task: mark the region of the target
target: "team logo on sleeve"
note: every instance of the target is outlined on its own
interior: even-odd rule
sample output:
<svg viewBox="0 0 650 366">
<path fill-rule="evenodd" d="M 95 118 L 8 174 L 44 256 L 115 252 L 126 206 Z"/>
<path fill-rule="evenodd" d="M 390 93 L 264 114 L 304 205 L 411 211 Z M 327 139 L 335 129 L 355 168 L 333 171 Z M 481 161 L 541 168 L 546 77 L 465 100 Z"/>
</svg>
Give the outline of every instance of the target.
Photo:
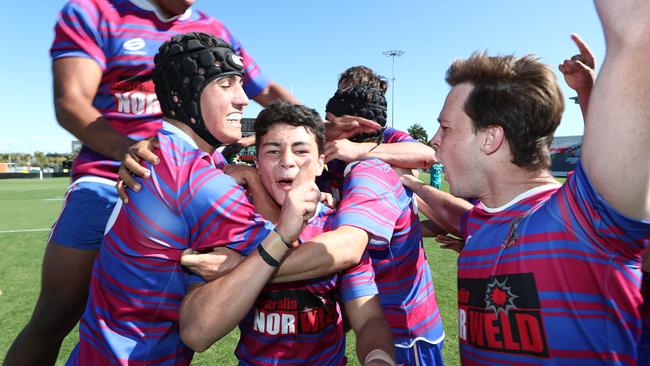
<svg viewBox="0 0 650 366">
<path fill-rule="evenodd" d="M 547 339 L 540 310 L 540 303 L 533 274 L 529 273 L 501 275 L 482 279 L 459 279 L 458 283 L 459 305 L 458 324 L 460 341 L 478 348 L 500 352 L 533 355 L 543 357 L 549 356 Z"/>
<path fill-rule="evenodd" d="M 305 290 L 284 290 L 263 294 L 257 300 L 254 310 L 253 329 L 258 332 L 267 335 L 312 334 L 318 333 L 327 327 L 336 324 L 339 317 L 335 298 L 332 294 L 322 295 L 317 295 Z"/>
</svg>

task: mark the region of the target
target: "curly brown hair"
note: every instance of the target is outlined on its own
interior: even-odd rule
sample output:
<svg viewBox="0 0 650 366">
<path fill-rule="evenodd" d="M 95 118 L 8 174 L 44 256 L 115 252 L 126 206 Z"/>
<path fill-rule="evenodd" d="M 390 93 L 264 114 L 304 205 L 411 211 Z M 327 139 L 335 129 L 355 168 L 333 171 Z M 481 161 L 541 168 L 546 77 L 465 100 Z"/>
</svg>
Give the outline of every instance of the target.
<svg viewBox="0 0 650 366">
<path fill-rule="evenodd" d="M 325 136 L 325 128 L 321 118 L 316 110 L 307 107 L 303 105 L 296 105 L 283 101 L 274 101 L 259 113 L 254 126 L 256 139 L 256 150 L 259 151 L 261 141 L 263 136 L 266 135 L 271 127 L 277 124 L 284 124 L 296 127 L 304 127 L 309 133 L 313 134 L 317 145 L 319 154 L 324 152 Z"/>
</svg>

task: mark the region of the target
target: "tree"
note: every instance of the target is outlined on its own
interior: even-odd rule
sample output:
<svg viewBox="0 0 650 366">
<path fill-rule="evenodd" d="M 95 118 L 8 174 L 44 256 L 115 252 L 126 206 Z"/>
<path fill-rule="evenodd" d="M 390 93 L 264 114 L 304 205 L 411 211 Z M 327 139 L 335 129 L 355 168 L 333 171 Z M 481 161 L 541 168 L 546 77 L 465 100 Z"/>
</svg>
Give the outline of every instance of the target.
<svg viewBox="0 0 650 366">
<path fill-rule="evenodd" d="M 429 142 L 427 131 L 420 125 L 416 123 L 411 126 L 407 129 L 407 132 L 415 139 L 425 144 L 428 144 L 428 140 Z"/>
<path fill-rule="evenodd" d="M 44 167 L 46 163 L 46 158 L 44 153 L 39 151 L 35 151 L 33 157 L 34 162 L 33 162 L 32 166 L 35 166 Z"/>
</svg>

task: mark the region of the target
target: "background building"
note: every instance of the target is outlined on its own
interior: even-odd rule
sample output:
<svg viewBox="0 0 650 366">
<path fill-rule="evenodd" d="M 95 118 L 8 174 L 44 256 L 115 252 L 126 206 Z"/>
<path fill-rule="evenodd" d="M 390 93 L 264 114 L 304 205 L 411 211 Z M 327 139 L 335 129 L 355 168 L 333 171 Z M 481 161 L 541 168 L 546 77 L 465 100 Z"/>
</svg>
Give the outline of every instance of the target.
<svg viewBox="0 0 650 366">
<path fill-rule="evenodd" d="M 566 176 L 568 172 L 575 170 L 578 161 L 580 157 L 582 140 L 583 136 L 559 136 L 554 138 L 551 148 L 551 169 L 554 176 Z"/>
<path fill-rule="evenodd" d="M 240 161 L 252 164 L 254 162 L 256 150 L 254 145 L 243 149 L 238 153 L 239 161 Z M 254 129 L 255 118 L 243 118 L 241 122 L 242 126 L 242 136 L 245 137 L 255 134 Z"/>
</svg>

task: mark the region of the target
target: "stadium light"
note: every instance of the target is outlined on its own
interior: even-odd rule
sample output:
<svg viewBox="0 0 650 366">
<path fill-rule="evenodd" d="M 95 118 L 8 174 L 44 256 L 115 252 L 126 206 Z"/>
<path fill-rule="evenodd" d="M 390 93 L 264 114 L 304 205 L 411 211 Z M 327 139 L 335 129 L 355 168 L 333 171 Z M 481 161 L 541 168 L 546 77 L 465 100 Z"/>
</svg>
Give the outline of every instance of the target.
<svg viewBox="0 0 650 366">
<path fill-rule="evenodd" d="M 391 127 L 394 127 L 394 104 L 395 82 L 395 57 L 401 57 L 405 52 L 401 50 L 389 50 L 382 52 L 384 56 L 392 58 L 392 68 L 391 99 Z"/>
</svg>

